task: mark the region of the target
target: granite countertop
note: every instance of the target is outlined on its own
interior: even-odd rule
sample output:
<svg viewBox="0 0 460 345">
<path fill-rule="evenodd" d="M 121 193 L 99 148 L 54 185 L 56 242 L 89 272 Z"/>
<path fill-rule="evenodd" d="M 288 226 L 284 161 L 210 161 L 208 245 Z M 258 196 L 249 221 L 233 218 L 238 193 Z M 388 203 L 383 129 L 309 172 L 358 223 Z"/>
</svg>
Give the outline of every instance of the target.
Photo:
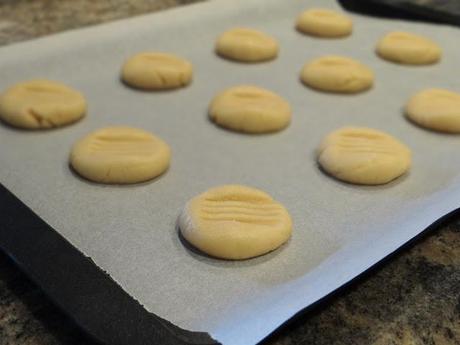
<svg viewBox="0 0 460 345">
<path fill-rule="evenodd" d="M 386 262 L 353 283 L 343 291 L 292 322 L 286 327 L 266 341 L 265 345 L 284 345 L 299 344 L 320 345 L 349 344 L 368 345 L 441 345 L 460 344 L 460 216 L 455 216 Z M 0 46 L 61 31 L 163 9 L 197 1 L 191 0 L 0 0 Z M 19 344 L 29 345 L 74 344 L 93 345 L 50 301 L 14 265 L 6 256 L 0 253 L 0 345 Z"/>
</svg>

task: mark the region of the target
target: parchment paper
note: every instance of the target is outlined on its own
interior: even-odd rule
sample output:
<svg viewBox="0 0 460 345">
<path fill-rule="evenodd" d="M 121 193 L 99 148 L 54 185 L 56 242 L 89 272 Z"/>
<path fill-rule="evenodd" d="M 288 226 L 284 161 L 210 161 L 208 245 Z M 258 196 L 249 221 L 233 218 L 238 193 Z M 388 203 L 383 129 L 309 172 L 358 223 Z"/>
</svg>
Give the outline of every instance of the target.
<svg viewBox="0 0 460 345">
<path fill-rule="evenodd" d="M 460 61 L 459 31 L 454 28 L 352 16 L 355 24 L 353 36 L 343 39 L 315 39 L 297 33 L 293 27 L 295 17 L 302 9 L 315 6 L 339 8 L 333 0 L 289 1 L 265 0 L 214 1 L 0 48 L 0 85 L 2 89 L 21 80 L 41 77 L 62 81 L 82 91 L 89 101 L 88 117 L 72 126 L 50 131 L 21 131 L 0 125 L 0 181 L 27 204 L 40 216 L 111 275 L 125 290 L 144 305 L 146 309 L 186 329 L 206 331 L 225 344 L 249 344 L 258 342 L 294 314 L 345 283 L 393 251 L 442 216 L 460 206 L 460 139 L 454 135 L 443 135 L 418 128 L 405 120 L 400 110 L 410 95 L 426 87 L 444 87 L 459 91 L 458 65 Z M 186 249 L 177 236 L 176 219 L 185 201 L 210 187 L 227 183 L 247 184 L 266 191 L 288 208 L 294 220 L 293 236 L 287 245 L 269 255 L 242 262 L 229 262 L 207 258 Z M 81 180 L 68 169 L 67 161 L 71 144 L 94 129 L 115 124 L 125 124 L 150 130 L 168 142 L 173 152 L 172 166 L 165 175 L 152 182 L 133 186 L 104 186 Z M 330 131 L 344 125 L 368 126 L 386 131 L 405 142 L 413 151 L 413 166 L 410 174 L 382 187 L 361 187 L 344 184 L 324 175 L 316 166 L 314 151 L 321 138 Z M 244 83 L 259 85 L 272 90 L 289 100 L 293 108 L 293 122 L 287 129 L 277 134 L 255 136 L 232 133 L 216 127 L 207 120 L 206 110 L 212 96 L 225 88 Z M 171 92 L 139 92 L 123 86 L 117 78 L 124 59 L 143 50 L 169 51 L 191 59 L 196 76 L 191 87 Z M 356 58 L 372 67 L 376 75 L 376 85 L 371 91 L 356 95 L 344 96 L 315 92 L 303 86 L 297 78 L 305 61 L 325 54 L 341 54 Z M 225 29 L 241 25 L 263 30 L 280 40 L 281 56 L 269 63 L 245 65 L 219 59 L 213 52 L 214 38 Z M 445 50 L 442 62 L 433 66 L 411 67 L 397 65 L 380 60 L 373 52 L 377 40 L 389 30 L 406 30 L 432 37 Z"/>
</svg>

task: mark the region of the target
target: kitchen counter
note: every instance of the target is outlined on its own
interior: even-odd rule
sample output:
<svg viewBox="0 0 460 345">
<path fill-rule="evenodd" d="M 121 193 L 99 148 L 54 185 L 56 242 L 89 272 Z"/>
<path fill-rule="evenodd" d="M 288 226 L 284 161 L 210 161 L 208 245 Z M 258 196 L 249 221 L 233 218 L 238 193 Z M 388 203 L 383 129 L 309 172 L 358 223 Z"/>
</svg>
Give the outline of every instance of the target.
<svg viewBox="0 0 460 345">
<path fill-rule="evenodd" d="M 320 345 L 349 344 L 368 345 L 437 345 L 460 344 L 460 215 L 444 223 L 353 283 L 344 290 L 293 321 L 286 327 L 266 341 L 265 345 L 284 345 L 299 344 Z M 176 0 L 0 0 L 0 46 L 53 33 L 163 9 L 196 1 Z M 29 345 L 74 344 L 93 345 L 51 302 L 14 265 L 6 256 L 0 253 L 0 345 L 19 344 Z"/>
</svg>

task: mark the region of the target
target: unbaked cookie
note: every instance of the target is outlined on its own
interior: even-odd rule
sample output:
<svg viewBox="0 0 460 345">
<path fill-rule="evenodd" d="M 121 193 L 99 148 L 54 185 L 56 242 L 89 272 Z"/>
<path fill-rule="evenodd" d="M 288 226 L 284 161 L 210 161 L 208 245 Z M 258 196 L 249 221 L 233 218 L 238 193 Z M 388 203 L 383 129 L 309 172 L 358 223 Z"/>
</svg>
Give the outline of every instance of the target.
<svg viewBox="0 0 460 345">
<path fill-rule="evenodd" d="M 428 89 L 420 92 L 411 97 L 406 106 L 405 111 L 407 117 L 415 123 L 423 127 L 438 131 L 452 133 L 460 133 L 460 93 L 458 93 L 443 89 Z"/>
<path fill-rule="evenodd" d="M 421 65 L 432 64 L 440 60 L 442 54 L 442 50 L 434 41 L 422 36 L 406 32 L 392 32 L 383 37 L 378 43 L 376 50 L 377 54 L 384 59 L 397 63 L 413 65 Z"/>
<path fill-rule="evenodd" d="M 235 260 L 252 258 L 269 252 L 279 247 L 289 239 L 292 231 L 292 223 L 290 215 L 284 206 L 274 200 L 266 193 L 257 189 L 239 185 L 227 185 L 211 189 L 190 200 L 186 205 L 179 218 L 179 228 L 184 238 L 195 247 L 214 257 Z"/>
<path fill-rule="evenodd" d="M 180 57 L 171 54 L 155 52 L 144 52 L 135 55 L 127 60 L 122 67 L 121 77 L 124 82 L 129 85 L 136 88 L 152 90 L 158 90 L 178 88 L 188 85 L 192 79 L 192 64 L 186 60 Z"/>
<path fill-rule="evenodd" d="M 248 28 L 235 28 L 224 32 L 217 40 L 215 51 L 221 56 L 226 58 L 243 62 L 259 62 L 273 59 L 277 56 L 279 48 L 278 43 L 274 38 L 262 32 Z"/>
<path fill-rule="evenodd" d="M 263 133 L 277 131 L 283 129 L 289 124 L 291 116 L 291 109 L 289 103 L 276 94 L 268 90 L 254 86 L 243 85 L 231 88 L 217 95 L 212 101 L 209 108 L 209 116 L 215 123 L 223 127 L 240 132 L 253 133 Z"/>
<path fill-rule="evenodd" d="M 7 123 L 16 127 L 28 129 L 45 129 L 63 126 L 77 121 L 85 115 L 87 107 L 85 99 L 81 93 L 61 83 L 48 80 L 31 80 L 16 84 L 5 91 L 0 97 L 0 118 Z"/>
<path fill-rule="evenodd" d="M 307 10 L 300 14 L 297 19 L 296 26 L 297 30 L 306 34 L 320 37 L 331 38 L 343 37 L 352 34 L 353 24 L 350 17 L 332 10 L 317 8 Z"/>
<path fill-rule="evenodd" d="M 146 181 L 154 178 L 166 171 L 170 163 L 170 148 L 163 140 L 144 130 L 120 126 L 103 128 L 92 133 L 80 140 L 73 146 L 70 156 L 70 164 L 77 173 L 89 180 L 100 183 L 115 184 L 128 184 Z"/>
<path fill-rule="evenodd" d="M 357 93 L 368 89 L 372 87 L 374 80 L 374 75 L 371 69 L 358 61 L 345 57 L 331 55 L 318 58 L 304 65 L 301 74 L 301 79 L 306 85 L 319 90 L 328 92 L 347 93 Z"/>
<path fill-rule="evenodd" d="M 344 127 L 333 132 L 326 136 L 321 143 L 318 150 L 318 161 L 324 171 L 340 180 L 355 184 L 373 185 L 384 184 L 398 177 L 409 170 L 411 163 L 411 151 L 402 143 L 393 137 L 383 132 L 373 129 L 361 127 Z"/>
</svg>

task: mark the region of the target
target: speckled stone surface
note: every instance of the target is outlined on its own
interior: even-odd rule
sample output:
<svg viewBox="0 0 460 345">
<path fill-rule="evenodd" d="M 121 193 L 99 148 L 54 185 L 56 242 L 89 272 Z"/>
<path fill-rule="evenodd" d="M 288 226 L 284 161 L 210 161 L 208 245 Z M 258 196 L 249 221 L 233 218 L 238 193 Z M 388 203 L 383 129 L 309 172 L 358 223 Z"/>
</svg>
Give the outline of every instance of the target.
<svg viewBox="0 0 460 345">
<path fill-rule="evenodd" d="M 47 35 L 53 33 L 114 20 L 165 9 L 175 6 L 200 1 L 197 0 L 75 0 L 0 0 L 0 44 L 6 44 Z"/>
<path fill-rule="evenodd" d="M 291 345 L 295 344 L 322 345 L 439 345 L 460 344 L 460 216 L 452 219 L 362 278 L 352 284 L 338 295 L 298 318 L 266 341 L 264 345 Z M 46 35 L 51 33 L 158 10 L 195 1 L 178 0 L 0 0 L 0 44 L 7 44 Z M 80 344 L 95 345 L 64 316 L 49 301 L 14 265 L 8 258 L 0 253 L 0 345 L 20 344 L 29 345 Z"/>
</svg>

